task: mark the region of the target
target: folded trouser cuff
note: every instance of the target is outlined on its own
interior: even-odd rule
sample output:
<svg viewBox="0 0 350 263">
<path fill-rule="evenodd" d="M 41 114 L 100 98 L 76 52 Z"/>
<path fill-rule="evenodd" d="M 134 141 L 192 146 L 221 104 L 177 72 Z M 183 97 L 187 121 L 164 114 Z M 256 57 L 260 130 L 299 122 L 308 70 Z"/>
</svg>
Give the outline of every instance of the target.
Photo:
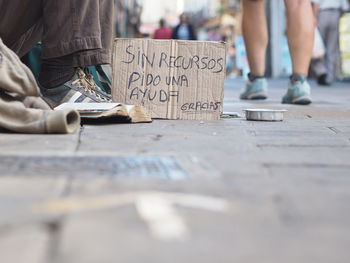
<svg viewBox="0 0 350 263">
<path fill-rule="evenodd" d="M 46 133 L 55 133 L 68 134 L 75 133 L 80 127 L 80 117 L 79 113 L 75 110 L 64 110 L 60 111 L 47 111 L 45 112 L 46 116 Z"/>
<path fill-rule="evenodd" d="M 45 59 L 55 58 L 64 56 L 68 55 L 85 50 L 91 50 L 102 49 L 102 45 L 100 37 L 87 37 L 85 38 L 81 38 L 77 39 L 67 42 L 62 42 L 58 44 L 55 46 L 48 46 L 43 43 L 42 58 Z"/>
<path fill-rule="evenodd" d="M 60 57 L 72 54 L 74 54 L 73 59 L 73 67 L 81 67 L 94 65 L 107 64 L 111 64 L 111 51 L 102 48 L 101 42 L 101 38 L 91 37 L 87 37 L 89 38 L 78 39 L 68 42 L 64 42 L 54 47 L 50 47 L 43 45 L 42 56 L 43 59 L 47 59 Z"/>
</svg>

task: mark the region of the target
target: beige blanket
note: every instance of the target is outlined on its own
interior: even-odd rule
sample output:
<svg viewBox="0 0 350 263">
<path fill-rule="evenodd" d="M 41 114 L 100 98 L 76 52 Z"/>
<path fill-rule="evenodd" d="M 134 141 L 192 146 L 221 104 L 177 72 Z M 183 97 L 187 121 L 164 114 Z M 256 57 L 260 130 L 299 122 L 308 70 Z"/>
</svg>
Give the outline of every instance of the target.
<svg viewBox="0 0 350 263">
<path fill-rule="evenodd" d="M 80 117 L 78 112 L 74 110 L 55 111 L 51 110 L 47 104 L 40 98 L 40 92 L 36 81 L 32 73 L 20 60 L 17 55 L 4 45 L 0 38 L 0 128 L 15 132 L 26 133 L 74 133 L 80 128 Z"/>
</svg>

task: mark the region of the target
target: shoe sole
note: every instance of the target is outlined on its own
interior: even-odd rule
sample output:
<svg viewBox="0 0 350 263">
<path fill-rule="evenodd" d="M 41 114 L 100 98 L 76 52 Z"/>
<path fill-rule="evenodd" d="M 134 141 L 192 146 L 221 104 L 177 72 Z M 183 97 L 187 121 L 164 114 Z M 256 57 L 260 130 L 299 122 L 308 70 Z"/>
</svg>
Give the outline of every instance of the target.
<svg viewBox="0 0 350 263">
<path fill-rule="evenodd" d="M 318 82 L 319 87 L 320 86 L 324 86 L 328 87 L 332 85 L 331 83 Z"/>
<path fill-rule="evenodd" d="M 312 103 L 312 102 L 309 98 L 303 97 L 305 98 L 301 98 L 291 101 L 282 101 L 283 104 L 288 104 L 303 105 L 308 105 Z"/>
<path fill-rule="evenodd" d="M 259 94 L 260 93 L 256 94 L 253 94 L 247 97 L 239 98 L 242 100 L 266 100 L 267 98 L 268 97 L 264 94 Z"/>
<path fill-rule="evenodd" d="M 308 105 L 312 103 L 310 99 L 299 99 L 301 100 L 297 100 L 293 102 L 293 104 L 300 105 Z"/>
</svg>

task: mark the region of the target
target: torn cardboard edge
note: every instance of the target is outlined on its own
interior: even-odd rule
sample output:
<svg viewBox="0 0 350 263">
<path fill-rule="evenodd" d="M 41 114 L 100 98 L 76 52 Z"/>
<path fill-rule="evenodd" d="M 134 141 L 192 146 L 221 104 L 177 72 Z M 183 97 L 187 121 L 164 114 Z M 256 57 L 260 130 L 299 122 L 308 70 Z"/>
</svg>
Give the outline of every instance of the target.
<svg viewBox="0 0 350 263">
<path fill-rule="evenodd" d="M 152 122 L 151 116 L 145 108 L 141 106 L 127 105 L 120 103 L 64 103 L 54 109 L 56 110 L 73 109 L 77 110 L 80 114 L 81 118 L 87 120 L 93 120 L 98 121 L 98 120 L 122 122 L 141 123 L 147 123 Z"/>
<path fill-rule="evenodd" d="M 113 51 L 113 86 L 112 90 L 113 100 L 128 104 L 143 106 L 150 112 L 152 118 L 159 119 L 204 120 L 219 120 L 223 110 L 224 83 L 226 70 L 226 45 L 222 42 L 212 42 L 169 40 L 127 39 L 115 39 Z"/>
</svg>

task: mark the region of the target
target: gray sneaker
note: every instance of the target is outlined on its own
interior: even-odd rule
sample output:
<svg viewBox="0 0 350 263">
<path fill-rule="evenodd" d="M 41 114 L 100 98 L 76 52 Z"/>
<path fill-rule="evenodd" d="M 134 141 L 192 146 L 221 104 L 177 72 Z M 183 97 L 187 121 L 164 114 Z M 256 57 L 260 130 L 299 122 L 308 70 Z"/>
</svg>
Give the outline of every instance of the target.
<svg viewBox="0 0 350 263">
<path fill-rule="evenodd" d="M 66 103 L 90 103 L 111 102 L 111 96 L 101 91 L 91 78 L 88 79 L 85 73 L 79 68 L 77 68 L 76 72 L 72 79 L 58 87 L 50 89 L 46 89 L 42 87 L 40 87 L 43 99 L 53 108 L 55 108 L 61 104 Z"/>
</svg>

